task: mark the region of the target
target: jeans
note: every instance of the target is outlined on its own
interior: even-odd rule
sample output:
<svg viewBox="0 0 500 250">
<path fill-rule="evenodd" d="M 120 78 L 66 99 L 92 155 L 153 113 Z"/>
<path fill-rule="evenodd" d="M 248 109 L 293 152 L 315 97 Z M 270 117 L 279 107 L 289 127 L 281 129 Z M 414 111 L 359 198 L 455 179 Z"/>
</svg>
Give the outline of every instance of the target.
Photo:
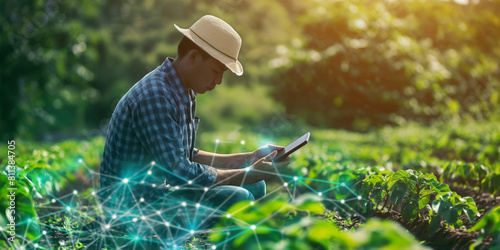
<svg viewBox="0 0 500 250">
<path fill-rule="evenodd" d="M 202 188 L 182 188 L 166 193 L 164 197 L 160 197 L 156 200 L 152 202 L 139 202 L 134 209 L 128 210 L 122 215 L 127 229 L 130 235 L 157 235 L 162 242 L 174 244 L 180 243 L 193 233 L 199 233 L 214 227 L 221 217 L 226 216 L 226 211 L 233 205 L 242 201 L 252 201 L 264 197 L 266 193 L 266 185 L 264 180 L 253 184 L 238 186 L 216 186 L 206 190 Z"/>
<path fill-rule="evenodd" d="M 217 186 L 210 189 L 206 192 L 204 199 L 206 205 L 220 210 L 225 211 L 235 204 L 239 202 L 247 200 L 252 201 L 264 197 L 266 192 L 266 188 L 265 181 L 261 181 L 256 183 L 240 186 L 232 186 L 228 185 L 222 186 Z"/>
</svg>

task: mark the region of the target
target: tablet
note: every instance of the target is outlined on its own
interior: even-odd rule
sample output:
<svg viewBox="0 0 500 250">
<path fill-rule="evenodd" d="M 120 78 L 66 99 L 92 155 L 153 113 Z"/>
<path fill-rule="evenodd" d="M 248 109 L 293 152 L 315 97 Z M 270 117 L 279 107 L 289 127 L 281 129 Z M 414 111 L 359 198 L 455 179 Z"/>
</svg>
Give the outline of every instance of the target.
<svg viewBox="0 0 500 250">
<path fill-rule="evenodd" d="M 286 157 L 303 146 L 307 144 L 308 141 L 310 136 L 310 132 L 308 132 L 302 136 L 286 146 L 285 147 L 284 149 L 280 150 L 273 160 L 275 161 L 279 161 Z"/>
</svg>

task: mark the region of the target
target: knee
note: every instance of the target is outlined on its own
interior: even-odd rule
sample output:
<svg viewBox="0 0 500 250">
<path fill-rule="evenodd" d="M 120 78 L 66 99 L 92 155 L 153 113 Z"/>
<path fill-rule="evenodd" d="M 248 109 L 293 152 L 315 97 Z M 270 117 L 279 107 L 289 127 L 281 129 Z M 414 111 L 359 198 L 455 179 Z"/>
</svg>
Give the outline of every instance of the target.
<svg viewBox="0 0 500 250">
<path fill-rule="evenodd" d="M 243 188 L 247 189 L 253 195 L 255 199 L 259 199 L 265 196 L 266 194 L 266 184 L 264 180 L 255 183 L 243 186 Z"/>
<path fill-rule="evenodd" d="M 248 190 L 244 188 L 238 187 L 237 187 L 231 197 L 232 203 L 237 203 L 241 201 L 250 200 L 255 200 L 254 195 Z"/>
<path fill-rule="evenodd" d="M 226 210 L 235 204 L 244 201 L 255 200 L 255 199 L 252 193 L 246 189 L 240 187 L 236 187 L 231 194 L 227 197 L 227 202 L 223 205 L 222 209 Z"/>
</svg>

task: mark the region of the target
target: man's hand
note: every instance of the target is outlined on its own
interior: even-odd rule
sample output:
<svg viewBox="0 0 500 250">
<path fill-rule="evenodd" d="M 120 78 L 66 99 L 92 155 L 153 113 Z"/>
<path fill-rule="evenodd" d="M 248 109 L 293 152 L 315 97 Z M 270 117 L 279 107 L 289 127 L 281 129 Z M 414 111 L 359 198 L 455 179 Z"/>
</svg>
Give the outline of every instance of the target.
<svg viewBox="0 0 500 250">
<path fill-rule="evenodd" d="M 286 157 L 286 158 L 278 162 L 274 162 L 273 159 L 277 154 L 278 150 L 273 150 L 271 153 L 259 159 L 255 162 L 249 167 L 247 177 L 251 181 L 256 180 L 255 182 L 262 180 L 269 181 L 273 179 L 279 174 L 279 170 L 290 163 L 290 157 Z M 271 147 L 284 148 L 282 147 L 269 145 Z M 261 151 L 258 153 L 265 152 L 266 151 Z M 256 153 L 259 149 L 255 151 Z"/>
<path fill-rule="evenodd" d="M 279 151 L 284 149 L 285 148 L 281 146 L 271 145 L 265 145 L 252 152 L 251 156 L 252 154 L 250 165 L 255 163 L 257 161 L 266 156 L 274 151 L 280 152 Z"/>
<path fill-rule="evenodd" d="M 218 176 L 216 181 L 216 185 L 238 185 L 255 183 L 259 181 L 264 180 L 269 181 L 273 179 L 278 175 L 279 169 L 289 164 L 290 162 L 290 158 L 289 156 L 282 160 L 278 162 L 273 162 L 273 158 L 277 155 L 277 151 L 273 150 L 272 152 L 257 160 L 252 165 L 247 168 L 239 169 L 217 170 Z M 261 151 L 257 150 L 260 153 L 265 152 L 263 148 Z"/>
</svg>

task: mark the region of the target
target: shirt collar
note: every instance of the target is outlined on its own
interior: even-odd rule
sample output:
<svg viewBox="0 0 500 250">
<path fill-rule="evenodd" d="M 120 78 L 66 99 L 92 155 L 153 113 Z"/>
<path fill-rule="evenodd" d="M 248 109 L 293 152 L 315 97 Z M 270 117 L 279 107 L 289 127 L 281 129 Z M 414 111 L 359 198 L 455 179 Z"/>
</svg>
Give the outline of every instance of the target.
<svg viewBox="0 0 500 250">
<path fill-rule="evenodd" d="M 183 102 L 183 103 L 187 103 L 191 101 L 194 101 L 197 94 L 190 88 L 189 89 L 185 89 L 181 82 L 181 81 L 174 67 L 173 66 L 172 61 L 175 60 L 171 57 L 167 57 L 161 66 L 161 70 L 167 73 L 167 80 L 168 78 L 167 84 L 171 85 L 174 89 L 180 96 Z"/>
</svg>

